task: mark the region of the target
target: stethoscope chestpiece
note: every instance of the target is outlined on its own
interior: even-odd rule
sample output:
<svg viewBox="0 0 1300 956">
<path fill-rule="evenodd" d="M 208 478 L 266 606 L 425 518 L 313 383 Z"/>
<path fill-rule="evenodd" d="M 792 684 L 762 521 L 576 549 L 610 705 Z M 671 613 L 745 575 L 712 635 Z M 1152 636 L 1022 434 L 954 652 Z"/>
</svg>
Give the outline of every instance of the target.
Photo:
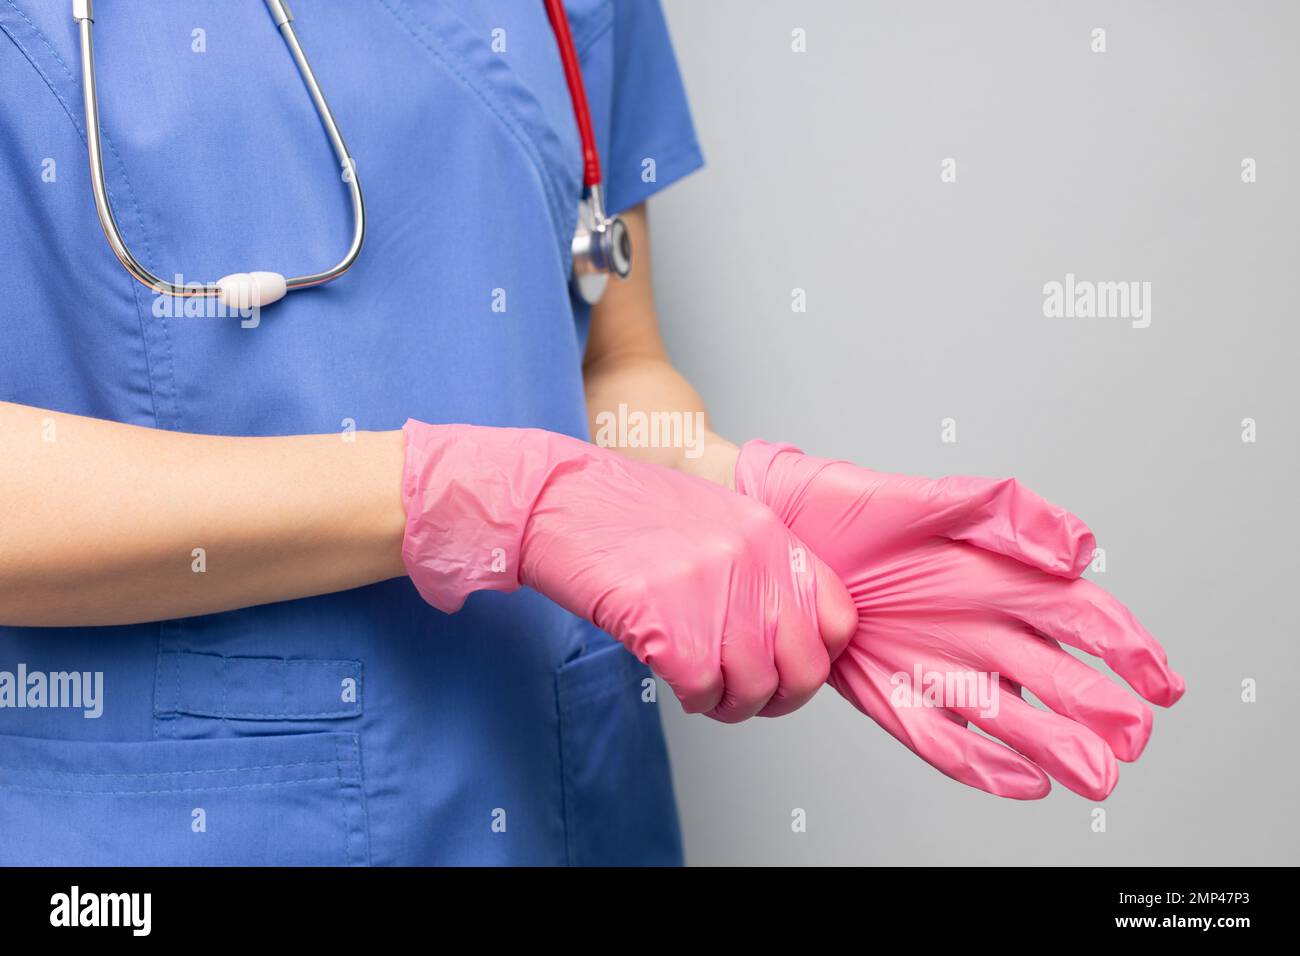
<svg viewBox="0 0 1300 956">
<path fill-rule="evenodd" d="M 578 219 L 572 243 L 572 269 L 573 287 L 582 300 L 593 305 L 602 298 L 610 273 L 624 279 L 630 274 L 632 263 L 632 246 L 630 234 L 624 222 L 618 217 L 610 218 L 605 214 L 600 184 L 589 187 L 587 196 L 579 203 Z"/>
</svg>

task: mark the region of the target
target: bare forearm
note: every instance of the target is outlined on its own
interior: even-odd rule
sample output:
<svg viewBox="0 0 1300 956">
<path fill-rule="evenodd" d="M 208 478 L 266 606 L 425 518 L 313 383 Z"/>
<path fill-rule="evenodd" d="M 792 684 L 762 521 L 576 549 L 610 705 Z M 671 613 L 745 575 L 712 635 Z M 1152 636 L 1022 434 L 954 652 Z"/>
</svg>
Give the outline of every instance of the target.
<svg viewBox="0 0 1300 956">
<path fill-rule="evenodd" d="M 207 613 L 345 589 L 402 575 L 400 548 L 403 525 L 400 485 L 403 454 L 401 432 L 355 432 L 347 442 L 342 435 L 236 438 L 174 433 L 0 403 L 0 624 L 51 626 L 122 624 Z"/>
<path fill-rule="evenodd" d="M 633 458 L 655 462 L 734 488 L 734 469 L 737 452 L 736 446 L 712 430 L 700 395 L 666 358 L 652 354 L 613 355 L 588 363 L 584 371 L 589 421 L 593 438 Z M 654 432 L 654 422 L 671 422 L 674 427 L 658 429 L 669 433 L 665 435 L 652 434 L 650 444 L 636 438 L 635 430 L 618 427 L 630 419 L 636 424 L 636 416 Z M 610 435 L 623 440 L 607 441 Z"/>
</svg>

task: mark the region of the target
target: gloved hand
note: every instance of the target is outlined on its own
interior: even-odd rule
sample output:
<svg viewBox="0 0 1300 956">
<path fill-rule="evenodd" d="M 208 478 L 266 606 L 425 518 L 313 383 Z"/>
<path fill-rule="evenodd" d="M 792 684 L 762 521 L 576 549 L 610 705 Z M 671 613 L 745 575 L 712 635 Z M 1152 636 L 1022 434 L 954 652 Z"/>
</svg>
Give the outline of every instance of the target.
<svg viewBox="0 0 1300 956">
<path fill-rule="evenodd" d="M 1089 799 L 1104 799 L 1118 782 L 1117 760 L 1136 760 L 1152 730 L 1152 712 L 1133 695 L 1062 649 L 1057 640 L 1100 657 L 1147 700 L 1169 707 L 1184 694 L 1184 681 L 1168 666 L 1164 650 L 1123 605 L 1099 587 L 1079 577 L 1093 556 L 1096 541 L 1083 522 L 1010 480 L 953 477 L 935 480 L 874 472 L 851 464 L 808 457 L 792 447 L 754 441 L 742 447 L 736 466 L 736 490 L 767 504 L 847 584 L 859 611 L 858 631 L 834 665 L 829 682 L 848 700 L 938 770 L 963 783 L 1007 798 L 1036 799 L 1050 792 L 1048 774 Z M 998 674 L 983 704 L 972 699 L 980 675 Z M 1051 710 L 1034 707 L 1019 696 L 1022 685 Z M 967 728 L 968 722 L 1009 745 L 1011 750 Z M 947 694 L 932 691 L 937 677 L 949 685 Z"/>
<path fill-rule="evenodd" d="M 799 708 L 824 684 L 831 662 L 853 633 L 858 615 L 843 584 L 767 509 L 709 481 L 629 459 L 585 442 L 542 430 L 425 424 L 409 420 L 405 426 L 405 462 L 402 489 L 407 521 L 402 558 L 415 585 L 427 602 L 448 613 L 458 610 L 469 593 L 477 589 L 514 590 L 524 583 L 617 638 L 673 688 L 685 709 L 731 723 L 758 714 L 776 716 Z"/>
</svg>

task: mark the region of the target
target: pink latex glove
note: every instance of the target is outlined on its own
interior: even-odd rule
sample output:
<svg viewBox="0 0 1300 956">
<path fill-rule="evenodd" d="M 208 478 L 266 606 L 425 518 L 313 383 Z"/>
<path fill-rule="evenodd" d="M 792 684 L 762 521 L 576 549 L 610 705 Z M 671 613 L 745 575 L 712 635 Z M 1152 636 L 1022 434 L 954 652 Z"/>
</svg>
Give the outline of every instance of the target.
<svg viewBox="0 0 1300 956">
<path fill-rule="evenodd" d="M 414 584 L 429 603 L 448 613 L 459 610 L 469 592 L 480 589 L 512 591 L 524 583 L 614 636 L 673 687 L 684 708 L 728 722 L 787 713 L 804 704 L 826 680 L 832 658 L 840 652 L 856 627 L 857 613 L 843 584 L 766 508 L 708 481 L 630 459 L 585 442 L 542 430 L 406 422 L 402 492 L 407 520 L 402 556 Z"/>
<path fill-rule="evenodd" d="M 736 489 L 765 503 L 846 582 L 859 611 L 859 626 L 845 653 L 834 662 L 830 683 L 847 699 L 935 768 L 964 784 L 1004 797 L 1035 800 L 1050 792 L 1048 774 L 1089 799 L 1104 799 L 1118 782 L 1117 760 L 1136 760 L 1152 730 L 1152 711 L 1125 689 L 1064 651 L 1057 640 L 1100 657 L 1147 700 L 1169 707 L 1184 694 L 1184 681 L 1168 666 L 1164 650 L 1123 605 L 1099 587 L 1079 577 L 1093 556 L 1096 540 L 1080 520 L 1010 480 L 956 477 L 933 480 L 871 471 L 852 464 L 808 457 L 795 448 L 755 440 L 743 446 L 736 465 Z M 922 691 L 933 675 L 994 674 L 984 708 L 954 694 L 933 697 L 929 707 Z M 1019 696 L 1023 685 L 1051 710 L 1036 708 Z M 968 722 L 1008 744 L 1011 750 L 967 728 Z"/>
</svg>

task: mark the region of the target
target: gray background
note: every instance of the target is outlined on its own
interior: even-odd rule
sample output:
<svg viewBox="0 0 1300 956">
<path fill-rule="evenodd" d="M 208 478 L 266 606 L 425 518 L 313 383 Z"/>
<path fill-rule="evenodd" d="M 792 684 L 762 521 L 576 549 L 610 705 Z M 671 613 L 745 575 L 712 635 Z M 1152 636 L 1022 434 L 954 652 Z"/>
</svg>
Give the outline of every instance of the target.
<svg viewBox="0 0 1300 956">
<path fill-rule="evenodd" d="M 1124 600 L 1162 641 L 1190 687 L 1180 705 L 1157 712 L 1154 738 L 1139 763 L 1123 764 L 1104 835 L 1090 831 L 1092 803 L 1060 787 L 1036 804 L 1000 800 L 948 781 L 827 689 L 796 716 L 729 727 L 681 713 L 669 694 L 663 706 L 690 863 L 1069 864 L 1299 863 L 1295 734 L 1297 476 L 1296 287 L 1300 3 L 1289 2 L 785 2 L 781 0 L 664 0 L 709 167 L 652 202 L 656 286 L 672 357 L 704 395 L 719 430 L 738 441 L 759 435 L 888 471 L 1012 475 L 1086 519 L 1107 551 L 1108 571 L 1091 576 Z M 1045 319 L 1042 286 L 1072 271 L 1082 279 L 1151 281 L 1152 326 L 1138 330 L 1122 319 Z M 940 419 L 957 419 L 958 443 L 940 443 Z M 791 28 L 807 29 L 808 53 L 790 52 Z M 1090 52 L 1091 28 L 1106 28 L 1108 53 Z M 957 159 L 958 182 L 940 183 L 940 160 Z M 791 313 L 791 288 L 807 289 L 808 312 Z M 1258 183 L 1241 183 L 1240 161 L 1257 159 Z M 791 833 L 791 808 L 808 811 L 808 832 Z M 1242 418 L 1258 420 L 1258 443 L 1241 442 Z M 1259 702 L 1241 703 L 1240 682 L 1258 680 Z"/>
</svg>

